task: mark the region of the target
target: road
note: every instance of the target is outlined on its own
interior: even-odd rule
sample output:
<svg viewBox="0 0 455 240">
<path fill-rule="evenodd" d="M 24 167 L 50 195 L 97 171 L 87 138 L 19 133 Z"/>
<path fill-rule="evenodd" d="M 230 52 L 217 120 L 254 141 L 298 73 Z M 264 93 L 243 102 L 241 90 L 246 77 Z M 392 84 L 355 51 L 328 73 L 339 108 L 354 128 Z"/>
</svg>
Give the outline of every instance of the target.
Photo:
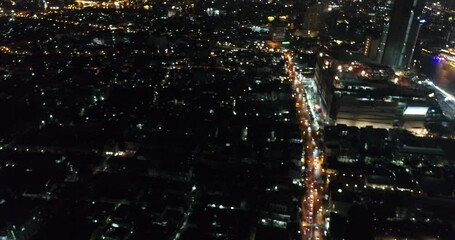
<svg viewBox="0 0 455 240">
<path fill-rule="evenodd" d="M 303 240 L 324 239 L 326 231 L 325 226 L 325 218 L 326 208 L 324 198 L 327 191 L 324 176 L 325 169 L 323 168 L 324 156 L 320 144 L 322 137 L 319 128 L 319 124 L 311 119 L 319 119 L 313 115 L 311 110 L 314 106 L 309 107 L 306 91 L 303 87 L 301 78 L 297 72 L 294 61 L 294 54 L 290 51 L 284 51 L 284 55 L 286 62 L 286 67 L 292 86 L 296 103 L 296 106 L 300 124 L 301 133 L 304 145 L 304 156 L 301 160 L 306 168 L 305 181 L 306 191 L 301 203 L 301 232 Z"/>
<path fill-rule="evenodd" d="M 446 116 L 451 119 L 455 119 L 455 96 L 454 96 L 448 92 L 438 86 L 432 81 L 428 79 L 419 83 L 424 84 L 429 88 L 434 90 L 439 103 L 441 107 L 441 108 Z"/>
</svg>

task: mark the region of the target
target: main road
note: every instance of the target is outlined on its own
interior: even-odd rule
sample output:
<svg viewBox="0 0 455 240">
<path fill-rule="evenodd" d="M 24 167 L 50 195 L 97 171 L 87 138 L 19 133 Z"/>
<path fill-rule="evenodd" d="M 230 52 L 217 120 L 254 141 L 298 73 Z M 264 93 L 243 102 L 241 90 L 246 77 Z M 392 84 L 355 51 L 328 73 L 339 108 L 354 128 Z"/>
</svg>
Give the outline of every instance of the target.
<svg viewBox="0 0 455 240">
<path fill-rule="evenodd" d="M 324 239 L 326 232 L 325 216 L 326 208 L 324 201 L 324 197 L 327 191 L 325 181 L 323 174 L 325 171 L 323 167 L 324 156 L 320 143 L 321 136 L 318 123 L 311 121 L 315 118 L 310 110 L 305 89 L 303 88 L 302 79 L 296 71 L 294 60 L 294 55 L 292 51 L 284 51 L 284 57 L 286 61 L 286 69 L 293 89 L 300 126 L 302 139 L 304 144 L 304 154 L 302 160 L 302 164 L 306 167 L 305 182 L 306 190 L 300 204 L 301 210 L 301 231 L 303 240 Z"/>
</svg>

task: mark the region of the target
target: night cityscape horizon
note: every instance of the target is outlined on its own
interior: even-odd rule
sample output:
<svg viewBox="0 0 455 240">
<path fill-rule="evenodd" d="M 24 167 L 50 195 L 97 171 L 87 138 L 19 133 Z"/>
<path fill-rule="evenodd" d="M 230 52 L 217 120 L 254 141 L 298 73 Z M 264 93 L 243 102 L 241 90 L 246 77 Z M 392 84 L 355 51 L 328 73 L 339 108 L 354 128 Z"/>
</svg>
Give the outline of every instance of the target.
<svg viewBox="0 0 455 240">
<path fill-rule="evenodd" d="M 0 0 L 0 240 L 374 240 L 454 240 L 455 233 L 455 0 L 61 0 Z"/>
</svg>

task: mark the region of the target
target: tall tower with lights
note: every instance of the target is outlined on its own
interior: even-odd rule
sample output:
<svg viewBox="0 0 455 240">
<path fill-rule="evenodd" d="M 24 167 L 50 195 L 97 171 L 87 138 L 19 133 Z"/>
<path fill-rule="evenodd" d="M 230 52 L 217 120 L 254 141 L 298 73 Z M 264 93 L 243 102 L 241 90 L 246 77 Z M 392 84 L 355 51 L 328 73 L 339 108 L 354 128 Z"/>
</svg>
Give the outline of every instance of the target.
<svg viewBox="0 0 455 240">
<path fill-rule="evenodd" d="M 397 68 L 406 68 L 410 66 L 416 42 L 422 21 L 419 17 L 422 13 L 424 5 L 424 0 L 395 0 L 390 15 L 391 18 L 390 23 L 386 32 L 384 48 L 381 61 L 382 64 Z"/>
<path fill-rule="evenodd" d="M 47 0 L 38 0 L 38 9 L 45 11 L 47 10 L 48 5 Z"/>
</svg>

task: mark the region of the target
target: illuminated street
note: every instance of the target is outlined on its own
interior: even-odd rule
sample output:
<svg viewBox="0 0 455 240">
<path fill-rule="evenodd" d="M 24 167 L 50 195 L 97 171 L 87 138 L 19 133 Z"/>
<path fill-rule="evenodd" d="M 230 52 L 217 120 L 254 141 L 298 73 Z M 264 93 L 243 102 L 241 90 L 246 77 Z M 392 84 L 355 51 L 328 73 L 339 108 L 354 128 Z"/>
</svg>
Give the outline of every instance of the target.
<svg viewBox="0 0 455 240">
<path fill-rule="evenodd" d="M 324 198 L 326 191 L 326 187 L 323 174 L 325 170 L 323 167 L 324 156 L 319 143 L 321 136 L 319 129 L 319 123 L 311 121 L 312 117 L 312 112 L 309 105 L 306 92 L 302 85 L 302 83 L 296 70 L 292 52 L 285 52 L 284 54 L 286 61 L 287 70 L 292 84 L 295 96 L 297 112 L 300 120 L 300 125 L 304 146 L 304 159 L 302 161 L 306 167 L 305 183 L 306 187 L 306 192 L 301 203 L 302 215 L 301 227 L 302 235 L 302 239 L 324 239 L 325 233 L 325 216 L 326 208 Z"/>
</svg>

